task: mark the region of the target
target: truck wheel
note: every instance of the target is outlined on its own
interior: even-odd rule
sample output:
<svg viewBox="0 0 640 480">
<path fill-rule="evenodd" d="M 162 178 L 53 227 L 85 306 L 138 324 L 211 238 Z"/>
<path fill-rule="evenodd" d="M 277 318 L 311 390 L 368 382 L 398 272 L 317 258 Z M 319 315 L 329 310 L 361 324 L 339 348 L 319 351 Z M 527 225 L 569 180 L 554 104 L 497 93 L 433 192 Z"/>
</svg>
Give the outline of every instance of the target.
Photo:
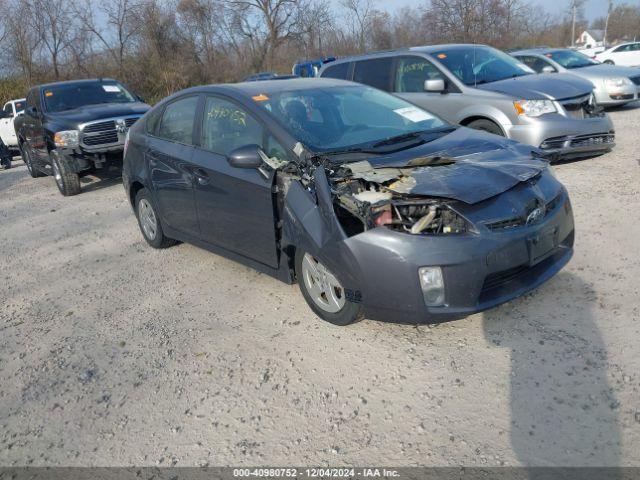
<svg viewBox="0 0 640 480">
<path fill-rule="evenodd" d="M 504 135 L 501 129 L 497 124 L 490 120 L 484 119 L 479 119 L 471 122 L 466 125 L 470 128 L 476 129 L 488 132 L 496 135 L 503 136 Z"/>
<path fill-rule="evenodd" d="M 41 172 L 33 165 L 31 153 L 28 146 L 27 146 L 22 143 L 19 144 L 20 153 L 24 163 L 27 167 L 28 171 L 32 178 L 37 178 L 45 175 Z"/>
<path fill-rule="evenodd" d="M 11 158 L 9 157 L 7 158 L 0 159 L 0 167 L 5 170 L 10 169 L 12 166 Z"/>
<path fill-rule="evenodd" d="M 65 196 L 71 196 L 79 194 L 81 190 L 79 175 L 70 169 L 68 164 L 59 154 L 54 151 L 49 154 L 50 157 L 54 178 L 61 194 Z"/>
<path fill-rule="evenodd" d="M 339 281 L 330 270 L 310 254 L 300 249 L 296 253 L 295 265 L 297 281 L 302 294 L 309 306 L 321 319 L 338 326 L 346 326 L 363 318 L 362 306 L 346 299 L 345 291 Z"/>
<path fill-rule="evenodd" d="M 148 190 L 143 188 L 137 194 L 135 200 L 135 211 L 138 221 L 140 229 L 147 243 L 154 248 L 160 249 L 170 247 L 178 242 L 165 236 L 162 227 L 155 205 Z"/>
</svg>

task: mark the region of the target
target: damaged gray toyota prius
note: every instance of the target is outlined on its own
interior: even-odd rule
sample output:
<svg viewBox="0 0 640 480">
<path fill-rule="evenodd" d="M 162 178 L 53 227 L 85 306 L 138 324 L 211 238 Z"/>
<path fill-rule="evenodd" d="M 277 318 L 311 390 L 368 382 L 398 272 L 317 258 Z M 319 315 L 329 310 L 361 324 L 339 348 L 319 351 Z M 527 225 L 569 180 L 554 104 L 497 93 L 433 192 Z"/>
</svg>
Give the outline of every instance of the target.
<svg viewBox="0 0 640 480">
<path fill-rule="evenodd" d="M 494 135 L 448 124 L 430 113 L 403 100 L 367 86 L 331 79 L 295 79 L 197 87 L 179 92 L 158 104 L 130 129 L 125 148 L 123 181 L 146 242 L 156 248 L 168 247 L 178 241 L 189 242 L 256 268 L 290 284 L 297 281 L 309 307 L 324 320 L 344 326 L 362 317 L 396 322 L 427 323 L 456 319 L 506 302 L 546 282 L 568 262 L 573 252 L 574 224 L 569 197 L 538 150 Z"/>
</svg>

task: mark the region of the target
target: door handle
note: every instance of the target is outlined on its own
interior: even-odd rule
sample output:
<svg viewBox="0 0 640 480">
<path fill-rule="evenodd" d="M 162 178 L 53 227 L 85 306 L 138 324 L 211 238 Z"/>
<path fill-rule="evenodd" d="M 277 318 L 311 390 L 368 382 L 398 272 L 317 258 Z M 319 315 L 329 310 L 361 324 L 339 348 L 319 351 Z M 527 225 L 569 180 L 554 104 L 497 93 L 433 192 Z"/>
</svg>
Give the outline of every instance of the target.
<svg viewBox="0 0 640 480">
<path fill-rule="evenodd" d="M 208 173 L 204 169 L 197 167 L 195 167 L 191 169 L 191 170 L 194 175 L 197 179 L 198 183 L 202 185 L 206 185 L 209 181 L 210 177 Z"/>
</svg>

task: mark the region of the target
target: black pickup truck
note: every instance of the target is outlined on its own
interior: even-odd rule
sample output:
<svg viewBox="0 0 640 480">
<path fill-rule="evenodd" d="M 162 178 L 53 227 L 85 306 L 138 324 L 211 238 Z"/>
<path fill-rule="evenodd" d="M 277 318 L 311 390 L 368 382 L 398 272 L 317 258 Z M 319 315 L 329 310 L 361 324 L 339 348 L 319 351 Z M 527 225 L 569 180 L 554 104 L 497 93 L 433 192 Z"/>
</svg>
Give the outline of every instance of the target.
<svg viewBox="0 0 640 480">
<path fill-rule="evenodd" d="M 65 196 L 80 194 L 80 176 L 111 162 L 121 162 L 125 138 L 129 127 L 150 108 L 137 96 L 129 91 L 120 83 L 112 79 L 92 79 L 52 83 L 33 87 L 26 96 L 26 107 L 24 113 L 15 117 L 14 124 L 21 154 L 32 177 L 52 174 L 60 191 Z"/>
</svg>

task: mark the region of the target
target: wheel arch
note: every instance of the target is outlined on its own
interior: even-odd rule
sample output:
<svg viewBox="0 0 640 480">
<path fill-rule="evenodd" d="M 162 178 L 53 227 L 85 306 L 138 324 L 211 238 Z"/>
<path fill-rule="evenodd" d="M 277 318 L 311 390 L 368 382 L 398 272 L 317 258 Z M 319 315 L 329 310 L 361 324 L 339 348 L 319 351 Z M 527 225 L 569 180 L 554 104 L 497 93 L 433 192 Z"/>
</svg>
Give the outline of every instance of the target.
<svg viewBox="0 0 640 480">
<path fill-rule="evenodd" d="M 505 137 L 507 136 L 505 131 L 500 122 L 488 116 L 484 115 L 473 115 L 463 119 L 463 120 L 458 123 L 463 126 L 467 126 L 473 122 L 477 120 L 484 120 L 489 121 L 496 125 L 500 130 Z"/>
</svg>

